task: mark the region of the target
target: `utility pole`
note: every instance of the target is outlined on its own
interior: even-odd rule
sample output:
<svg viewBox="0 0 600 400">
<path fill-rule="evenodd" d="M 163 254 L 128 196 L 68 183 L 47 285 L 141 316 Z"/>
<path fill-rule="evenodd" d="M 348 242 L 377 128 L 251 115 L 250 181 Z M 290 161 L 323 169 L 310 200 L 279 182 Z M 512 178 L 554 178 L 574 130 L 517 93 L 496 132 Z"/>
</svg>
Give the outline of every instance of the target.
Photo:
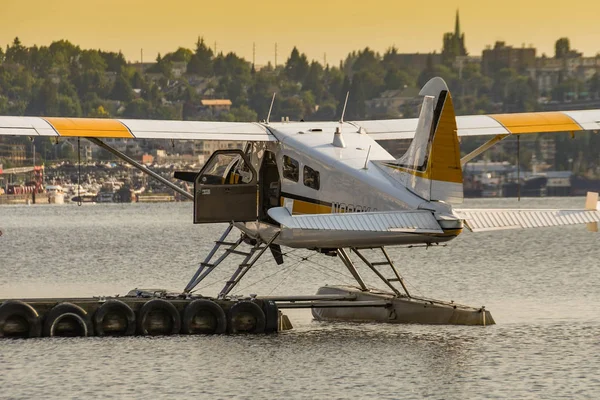
<svg viewBox="0 0 600 400">
<path fill-rule="evenodd" d="M 326 67 L 327 65 L 327 57 L 325 52 L 323 58 L 324 64 L 323 62 L 323 67 Z"/>
<path fill-rule="evenodd" d="M 254 41 L 253 44 L 253 50 L 252 65 L 255 66 L 255 58 L 256 46 Z"/>
<path fill-rule="evenodd" d="M 215 40 L 214 45 L 214 55 L 216 58 L 217 52 L 217 43 Z"/>
<path fill-rule="evenodd" d="M 275 43 L 275 51 L 274 66 L 276 69 L 277 65 L 277 43 Z"/>
</svg>

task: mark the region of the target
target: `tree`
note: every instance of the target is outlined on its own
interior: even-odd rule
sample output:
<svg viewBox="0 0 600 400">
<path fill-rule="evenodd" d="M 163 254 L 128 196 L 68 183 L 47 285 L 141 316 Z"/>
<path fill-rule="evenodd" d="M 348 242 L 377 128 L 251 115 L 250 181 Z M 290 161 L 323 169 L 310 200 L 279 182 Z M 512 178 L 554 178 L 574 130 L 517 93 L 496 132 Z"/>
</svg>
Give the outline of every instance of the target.
<svg viewBox="0 0 600 400">
<path fill-rule="evenodd" d="M 320 100 L 325 90 L 323 83 L 323 68 L 318 62 L 314 61 L 310 65 L 303 86 L 303 90 L 308 90 L 312 92 L 317 100 L 318 101 Z"/>
<path fill-rule="evenodd" d="M 568 38 L 559 38 L 555 43 L 555 58 L 559 59 L 566 58 L 569 54 L 571 50 L 570 49 L 570 42 Z"/>
<path fill-rule="evenodd" d="M 262 119 L 266 118 L 268 113 L 273 93 L 278 92 L 276 77 L 272 72 L 263 68 L 254 75 L 253 83 L 248 92 L 248 104 L 251 109 L 255 110 L 258 116 Z M 275 103 L 279 102 L 280 98 L 276 98 Z M 278 96 L 281 97 L 281 92 Z"/>
<path fill-rule="evenodd" d="M 31 101 L 28 105 L 27 109 L 27 113 L 31 115 L 58 116 L 59 114 L 59 94 L 57 85 L 49 79 L 47 79 L 42 82 L 40 86 L 35 88 L 33 91 L 34 94 Z"/>
<path fill-rule="evenodd" d="M 112 72 L 121 73 L 122 69 L 126 67 L 127 63 L 125 59 L 123 54 L 119 51 L 119 53 L 98 51 L 103 58 L 106 63 L 107 67 L 107 71 Z"/>
<path fill-rule="evenodd" d="M 433 62 L 433 57 L 430 53 L 427 57 L 426 62 L 426 68 L 422 70 L 418 78 L 417 83 L 419 87 L 423 87 L 427 82 L 435 76 L 435 72 Z"/>
<path fill-rule="evenodd" d="M 123 75 L 119 74 L 116 79 L 112 90 L 109 96 L 109 98 L 113 100 L 126 101 L 131 101 L 133 98 L 133 93 L 132 88 L 128 81 Z"/>
<path fill-rule="evenodd" d="M 80 74 L 73 76 L 72 81 L 80 98 L 82 98 L 89 93 L 95 93 L 98 97 L 106 98 L 110 92 L 111 89 L 109 80 L 105 76 L 104 72 L 97 70 L 92 69 L 84 71 Z"/>
<path fill-rule="evenodd" d="M 374 52 L 368 46 L 365 49 L 357 53 L 352 64 L 352 71 L 355 73 L 366 71 L 368 71 L 376 75 L 383 77 L 385 72 L 383 67 L 380 62 L 380 58 L 379 54 Z"/>
<path fill-rule="evenodd" d="M 94 50 L 84 50 L 81 54 L 78 60 L 79 64 L 83 70 L 87 70 L 104 71 L 107 69 L 107 63 L 105 59 L 101 55 L 98 51 Z"/>
<path fill-rule="evenodd" d="M 91 111 L 88 116 L 94 118 L 108 118 L 111 116 L 110 115 L 105 109 L 102 105 L 100 105 Z"/>
<path fill-rule="evenodd" d="M 27 64 L 28 57 L 27 54 L 27 49 L 21 43 L 20 39 L 17 37 L 14 38 L 12 46 L 7 46 L 6 55 L 5 54 L 6 61 L 12 62 L 24 65 Z"/>
<path fill-rule="evenodd" d="M 518 76 L 508 81 L 507 92 L 504 101 L 504 110 L 510 112 L 527 112 L 534 111 L 537 103 L 537 94 L 535 84 L 531 79 L 525 76 Z"/>
<path fill-rule="evenodd" d="M 66 66 L 80 54 L 81 50 L 79 46 L 76 46 L 66 40 L 61 40 L 52 42 L 48 48 L 51 55 L 52 55 L 54 65 L 59 65 Z"/>
<path fill-rule="evenodd" d="M 245 105 L 236 108 L 232 108 L 228 113 L 224 113 L 219 116 L 219 119 L 223 121 L 238 122 L 256 122 L 258 119 L 257 113 Z"/>
<path fill-rule="evenodd" d="M 131 78 L 130 82 L 132 87 L 138 89 L 143 89 L 146 85 L 146 84 L 141 74 L 137 71 L 135 71 Z"/>
<path fill-rule="evenodd" d="M 600 98 L 600 72 L 596 72 L 595 75 L 592 76 L 588 82 L 590 94 L 596 97 L 596 98 Z"/>
<path fill-rule="evenodd" d="M 152 107 L 150 103 L 142 99 L 136 99 L 128 103 L 122 115 L 129 118 L 140 119 L 146 119 L 150 117 L 152 111 Z"/>
<path fill-rule="evenodd" d="M 214 55 L 212 50 L 206 45 L 203 38 L 199 37 L 196 44 L 196 48 L 194 54 L 191 56 L 187 66 L 187 73 L 199 75 L 205 77 L 211 76 L 213 72 L 213 68 L 212 61 Z"/>
<path fill-rule="evenodd" d="M 365 102 L 367 99 L 366 93 L 367 89 L 366 80 L 367 73 L 361 72 L 353 77 L 350 89 L 350 93 L 348 98 L 348 102 L 346 111 L 345 120 L 359 119 L 364 119 L 366 116 L 366 107 Z"/>
<path fill-rule="evenodd" d="M 3 49 L 0 46 L 0 64 L 2 64 L 4 62 L 5 56 Z"/>
<path fill-rule="evenodd" d="M 82 113 L 81 106 L 77 97 L 72 97 L 64 95 L 59 95 L 58 102 L 58 115 L 62 117 L 80 117 Z"/>
<path fill-rule="evenodd" d="M 191 59 L 194 53 L 189 49 L 183 48 L 184 47 L 179 47 L 175 52 L 166 54 L 164 57 L 167 61 L 174 62 L 184 62 L 188 63 Z"/>
<path fill-rule="evenodd" d="M 569 100 L 577 99 L 579 97 L 579 93 L 583 91 L 584 84 L 580 81 L 575 78 L 570 78 L 564 80 L 554 87 L 551 94 L 553 100 L 557 101 L 562 102 Z"/>
<path fill-rule="evenodd" d="M 410 79 L 409 75 L 405 71 L 401 70 L 394 66 L 387 70 L 384 80 L 385 85 L 385 89 L 390 90 L 394 90 L 401 89 L 409 85 Z"/>
<path fill-rule="evenodd" d="M 297 82 L 303 82 L 307 74 L 309 69 L 309 65 L 307 57 L 304 53 L 300 54 L 297 48 L 295 46 L 286 62 L 284 69 L 287 77 Z"/>
</svg>

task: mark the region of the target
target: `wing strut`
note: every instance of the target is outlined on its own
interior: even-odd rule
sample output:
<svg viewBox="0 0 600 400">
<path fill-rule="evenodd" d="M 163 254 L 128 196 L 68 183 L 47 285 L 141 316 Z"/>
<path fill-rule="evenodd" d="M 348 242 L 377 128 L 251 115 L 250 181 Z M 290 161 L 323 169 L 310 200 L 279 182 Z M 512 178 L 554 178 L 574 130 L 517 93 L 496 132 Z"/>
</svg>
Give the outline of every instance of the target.
<svg viewBox="0 0 600 400">
<path fill-rule="evenodd" d="M 467 163 L 487 150 L 510 135 L 506 134 L 498 134 L 479 147 L 468 154 L 461 158 L 460 162 L 462 168 Z"/>
<path fill-rule="evenodd" d="M 115 149 L 103 142 L 99 139 L 91 137 L 86 137 L 88 140 L 111 153 L 121 159 L 150 176 L 156 179 L 168 187 L 172 189 L 186 198 L 194 201 L 194 196 L 161 176 L 133 159 L 125 154 Z"/>
</svg>

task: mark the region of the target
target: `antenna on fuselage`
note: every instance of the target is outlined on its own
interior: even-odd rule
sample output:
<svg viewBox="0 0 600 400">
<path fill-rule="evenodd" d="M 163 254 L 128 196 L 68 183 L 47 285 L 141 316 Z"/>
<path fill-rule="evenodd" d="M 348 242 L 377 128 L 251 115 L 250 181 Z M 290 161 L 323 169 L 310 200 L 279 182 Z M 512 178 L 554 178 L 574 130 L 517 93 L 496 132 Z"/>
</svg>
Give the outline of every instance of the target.
<svg viewBox="0 0 600 400">
<path fill-rule="evenodd" d="M 371 147 L 370 145 L 366 156 L 365 162 L 363 168 L 363 169 L 367 170 L 368 168 L 369 157 L 371 149 Z"/>
<path fill-rule="evenodd" d="M 347 103 L 349 96 L 349 91 L 348 91 L 346 96 L 342 112 L 340 120 L 340 124 L 343 124 L 344 117 L 346 109 Z"/>
<path fill-rule="evenodd" d="M 332 145 L 336 147 L 344 148 L 346 147 L 342 134 L 343 119 L 344 117 L 348 99 L 349 95 L 349 91 L 347 93 L 341 117 L 339 122 L 340 126 L 335 129 L 334 136 L 332 143 Z"/>
<path fill-rule="evenodd" d="M 270 106 L 266 121 L 266 124 L 269 124 L 270 118 L 270 117 L 274 103 L 275 98 L 276 94 L 276 92 L 274 92 Z"/>
</svg>

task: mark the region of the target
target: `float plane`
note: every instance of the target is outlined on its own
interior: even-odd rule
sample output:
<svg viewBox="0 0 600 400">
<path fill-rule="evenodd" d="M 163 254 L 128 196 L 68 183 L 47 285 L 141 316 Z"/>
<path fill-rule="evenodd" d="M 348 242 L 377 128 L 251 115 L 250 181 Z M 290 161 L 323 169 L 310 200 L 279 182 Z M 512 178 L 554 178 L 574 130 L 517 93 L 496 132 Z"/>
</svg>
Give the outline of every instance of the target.
<svg viewBox="0 0 600 400">
<path fill-rule="evenodd" d="M 594 231 L 600 218 L 598 195 L 590 192 L 584 210 L 523 209 L 462 209 L 463 191 L 462 166 L 508 136 L 534 133 L 600 131 L 600 110 L 456 116 L 450 91 L 442 78 L 434 78 L 419 91 L 423 99 L 419 118 L 363 121 L 343 121 L 323 122 L 261 122 L 219 122 L 0 116 L 0 135 L 75 137 L 88 139 L 161 181 L 184 196 L 194 200 L 194 223 L 225 223 L 229 225 L 185 288 L 184 293 L 191 293 L 227 256 L 237 255 L 243 259 L 218 296 L 226 297 L 266 250 L 270 250 L 278 264 L 283 262 L 282 247 L 304 248 L 339 257 L 358 283 L 358 287 L 328 286 L 321 288 L 316 296 L 280 297 L 280 306 L 299 307 L 302 300 L 308 300 L 317 319 L 368 320 L 400 322 L 479 324 L 494 323 L 488 311 L 412 296 L 386 250 L 387 246 L 434 245 L 450 241 L 467 229 L 474 232 L 584 224 Z M 213 153 L 200 171 L 175 173 L 176 178 L 193 183 L 192 195 L 105 143 L 104 138 L 245 141 L 244 150 L 219 150 Z M 377 291 L 367 286 L 355 264 L 353 254 L 380 278 L 391 292 Z M 392 139 L 413 139 L 405 154 L 396 159 L 377 142 Z M 490 140 L 461 158 L 460 137 L 483 136 Z M 234 240 L 228 238 L 235 228 L 242 233 Z M 389 268 L 394 277 L 386 278 L 383 268 Z M 374 259 L 373 250 L 379 253 L 378 261 Z"/>
</svg>

